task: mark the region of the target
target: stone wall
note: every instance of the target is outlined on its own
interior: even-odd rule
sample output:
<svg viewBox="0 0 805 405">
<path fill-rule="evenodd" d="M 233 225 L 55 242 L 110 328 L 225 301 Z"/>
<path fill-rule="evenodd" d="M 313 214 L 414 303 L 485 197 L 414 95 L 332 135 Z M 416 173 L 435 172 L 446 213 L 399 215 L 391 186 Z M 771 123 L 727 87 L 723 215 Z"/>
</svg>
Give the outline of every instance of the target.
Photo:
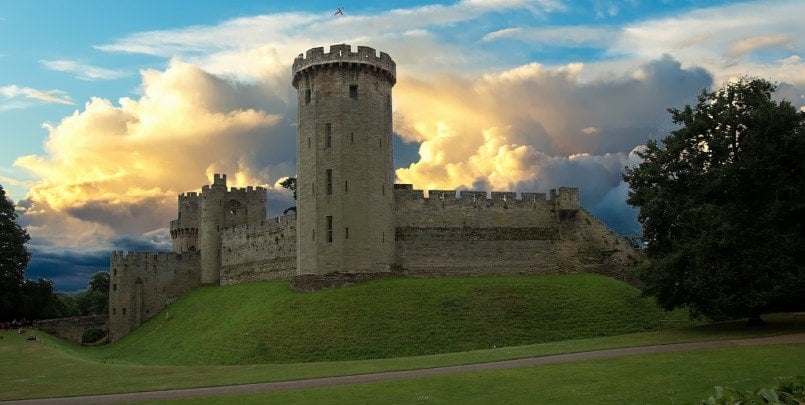
<svg viewBox="0 0 805 405">
<path fill-rule="evenodd" d="M 540 193 L 485 192 L 481 191 L 429 190 L 427 199 L 422 190 L 415 190 L 409 185 L 395 185 L 395 214 L 397 227 L 395 237 L 397 270 L 408 275 L 478 275 L 501 274 L 536 274 L 592 272 L 605 274 L 626 280 L 630 278 L 628 270 L 640 258 L 638 253 L 578 205 L 578 189 L 566 188 L 551 191 L 551 199 Z"/>
<path fill-rule="evenodd" d="M 34 328 L 38 329 L 56 336 L 62 339 L 78 344 L 82 344 L 82 337 L 85 331 L 92 329 L 108 330 L 108 321 L 109 319 L 107 315 L 98 315 L 96 316 L 89 316 L 51 319 L 34 321 Z"/>
<path fill-rule="evenodd" d="M 222 250 L 221 285 L 226 285 L 265 280 L 289 279 L 295 274 L 296 264 L 296 215 L 287 215 L 225 229 L 222 235 Z"/>
<path fill-rule="evenodd" d="M 176 298 L 200 285 L 200 256 L 198 252 L 191 252 L 179 254 L 171 252 L 113 252 L 111 257 L 110 272 L 109 333 L 110 340 L 115 340 L 123 336 L 146 320 L 154 316 Z"/>
</svg>

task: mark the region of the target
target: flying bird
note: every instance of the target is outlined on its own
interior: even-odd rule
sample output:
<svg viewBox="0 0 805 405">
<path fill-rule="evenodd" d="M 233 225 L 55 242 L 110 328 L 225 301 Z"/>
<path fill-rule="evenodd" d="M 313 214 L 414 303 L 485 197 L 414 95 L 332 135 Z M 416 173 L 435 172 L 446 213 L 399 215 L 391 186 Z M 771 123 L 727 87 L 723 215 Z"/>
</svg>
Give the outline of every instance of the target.
<svg viewBox="0 0 805 405">
<path fill-rule="evenodd" d="M 336 13 L 335 11 L 334 16 L 339 15 L 344 15 L 343 11 L 343 7 L 338 7 Z"/>
</svg>

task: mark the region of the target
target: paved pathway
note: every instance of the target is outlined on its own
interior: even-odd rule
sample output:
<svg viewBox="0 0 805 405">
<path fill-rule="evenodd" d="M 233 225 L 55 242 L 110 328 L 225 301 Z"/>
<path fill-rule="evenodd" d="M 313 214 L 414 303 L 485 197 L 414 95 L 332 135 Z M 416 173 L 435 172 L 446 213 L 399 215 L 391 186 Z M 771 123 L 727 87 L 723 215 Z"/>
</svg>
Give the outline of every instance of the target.
<svg viewBox="0 0 805 405">
<path fill-rule="evenodd" d="M 127 402 L 206 397 L 233 394 L 241 394 L 280 391 L 382 381 L 465 372 L 493 370 L 618 357 L 633 355 L 663 353 L 705 349 L 775 344 L 792 344 L 805 343 L 805 332 L 772 337 L 746 339 L 683 343 L 612 349 L 537 357 L 483 363 L 399 371 L 287 381 L 226 386 L 102 395 L 56 398 L 3 402 L 5 404 L 102 404 Z"/>
</svg>

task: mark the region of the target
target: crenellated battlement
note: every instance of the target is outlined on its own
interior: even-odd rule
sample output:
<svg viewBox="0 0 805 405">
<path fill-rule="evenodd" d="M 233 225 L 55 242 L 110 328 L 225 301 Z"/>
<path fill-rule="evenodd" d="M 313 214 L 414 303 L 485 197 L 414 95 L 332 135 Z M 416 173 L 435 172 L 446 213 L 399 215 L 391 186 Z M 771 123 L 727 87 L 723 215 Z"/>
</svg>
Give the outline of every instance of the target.
<svg viewBox="0 0 805 405">
<path fill-rule="evenodd" d="M 396 83 L 396 64 L 387 53 L 381 52 L 378 58 L 375 48 L 364 46 L 357 46 L 357 52 L 352 52 L 351 45 L 345 44 L 331 45 L 329 53 L 325 53 L 323 47 L 311 48 L 304 54 L 299 54 L 294 60 L 292 69 L 293 75 L 293 79 L 292 83 L 296 88 L 299 77 L 308 69 L 313 69 L 324 66 L 339 66 L 344 65 L 349 66 L 362 65 L 381 72 L 385 73 L 392 85 Z"/>
<path fill-rule="evenodd" d="M 229 191 L 227 192 L 227 196 L 231 198 L 234 197 L 240 197 L 247 198 L 245 197 L 257 196 L 264 197 L 267 190 L 263 187 L 258 186 L 258 187 L 249 186 L 244 188 L 231 187 Z"/>
<path fill-rule="evenodd" d="M 550 191 L 550 200 L 545 193 L 527 192 L 472 191 L 466 190 L 428 190 L 426 198 L 424 190 L 415 189 L 409 184 L 394 184 L 394 197 L 396 202 L 418 201 L 426 205 L 492 205 L 523 206 L 541 203 L 550 203 L 563 210 L 579 210 L 578 193 L 578 188 L 562 187 Z"/>
</svg>

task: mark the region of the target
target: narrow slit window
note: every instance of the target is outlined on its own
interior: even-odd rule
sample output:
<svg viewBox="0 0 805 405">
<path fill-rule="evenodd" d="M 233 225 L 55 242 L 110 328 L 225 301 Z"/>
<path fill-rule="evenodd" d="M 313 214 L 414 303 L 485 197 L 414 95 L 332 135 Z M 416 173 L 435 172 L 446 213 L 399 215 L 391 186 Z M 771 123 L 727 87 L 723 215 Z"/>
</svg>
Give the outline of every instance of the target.
<svg viewBox="0 0 805 405">
<path fill-rule="evenodd" d="M 309 136 L 307 139 L 307 147 L 310 148 L 311 146 L 311 139 Z"/>
<path fill-rule="evenodd" d="M 346 227 L 345 230 L 345 239 L 349 239 L 349 227 Z"/>
<path fill-rule="evenodd" d="M 315 229 L 316 228 L 312 229 L 312 240 L 315 241 Z"/>
<path fill-rule="evenodd" d="M 345 181 L 345 183 L 344 192 L 347 193 L 348 191 L 348 181 Z"/>
<path fill-rule="evenodd" d="M 385 233 L 383 232 L 381 232 L 381 242 L 385 243 Z"/>
<path fill-rule="evenodd" d="M 122 309 L 122 315 L 126 315 L 126 309 L 124 306 Z"/>
<path fill-rule="evenodd" d="M 354 143 L 354 132 L 352 132 L 351 131 L 350 136 L 351 143 Z"/>
<path fill-rule="evenodd" d="M 383 186 L 381 188 L 381 192 L 384 197 L 385 195 L 385 191 L 386 187 L 384 183 Z"/>
<path fill-rule="evenodd" d="M 332 175 L 332 169 L 327 169 L 326 172 L 326 185 L 327 195 L 332 195 L 333 193 L 332 180 L 333 180 Z"/>
<path fill-rule="evenodd" d="M 331 123 L 326 123 L 325 126 L 325 148 L 330 148 L 332 144 L 332 128 Z"/>
<path fill-rule="evenodd" d="M 378 141 L 378 145 L 379 149 L 382 148 L 382 138 L 379 138 Z"/>
<path fill-rule="evenodd" d="M 117 291 L 117 284 L 113 284 L 113 288 L 112 289 L 113 291 Z"/>
<path fill-rule="evenodd" d="M 349 97 L 352 99 L 357 99 L 358 97 L 358 85 L 350 85 L 349 88 Z"/>
<path fill-rule="evenodd" d="M 116 308 L 113 307 L 112 310 L 112 315 L 116 315 Z"/>
<path fill-rule="evenodd" d="M 306 105 L 310 103 L 311 101 L 311 90 L 307 89 L 309 90 L 305 90 L 305 103 Z"/>
<path fill-rule="evenodd" d="M 327 225 L 327 242 L 329 243 L 333 243 L 333 218 L 332 216 L 328 216 L 326 217 Z"/>
</svg>

